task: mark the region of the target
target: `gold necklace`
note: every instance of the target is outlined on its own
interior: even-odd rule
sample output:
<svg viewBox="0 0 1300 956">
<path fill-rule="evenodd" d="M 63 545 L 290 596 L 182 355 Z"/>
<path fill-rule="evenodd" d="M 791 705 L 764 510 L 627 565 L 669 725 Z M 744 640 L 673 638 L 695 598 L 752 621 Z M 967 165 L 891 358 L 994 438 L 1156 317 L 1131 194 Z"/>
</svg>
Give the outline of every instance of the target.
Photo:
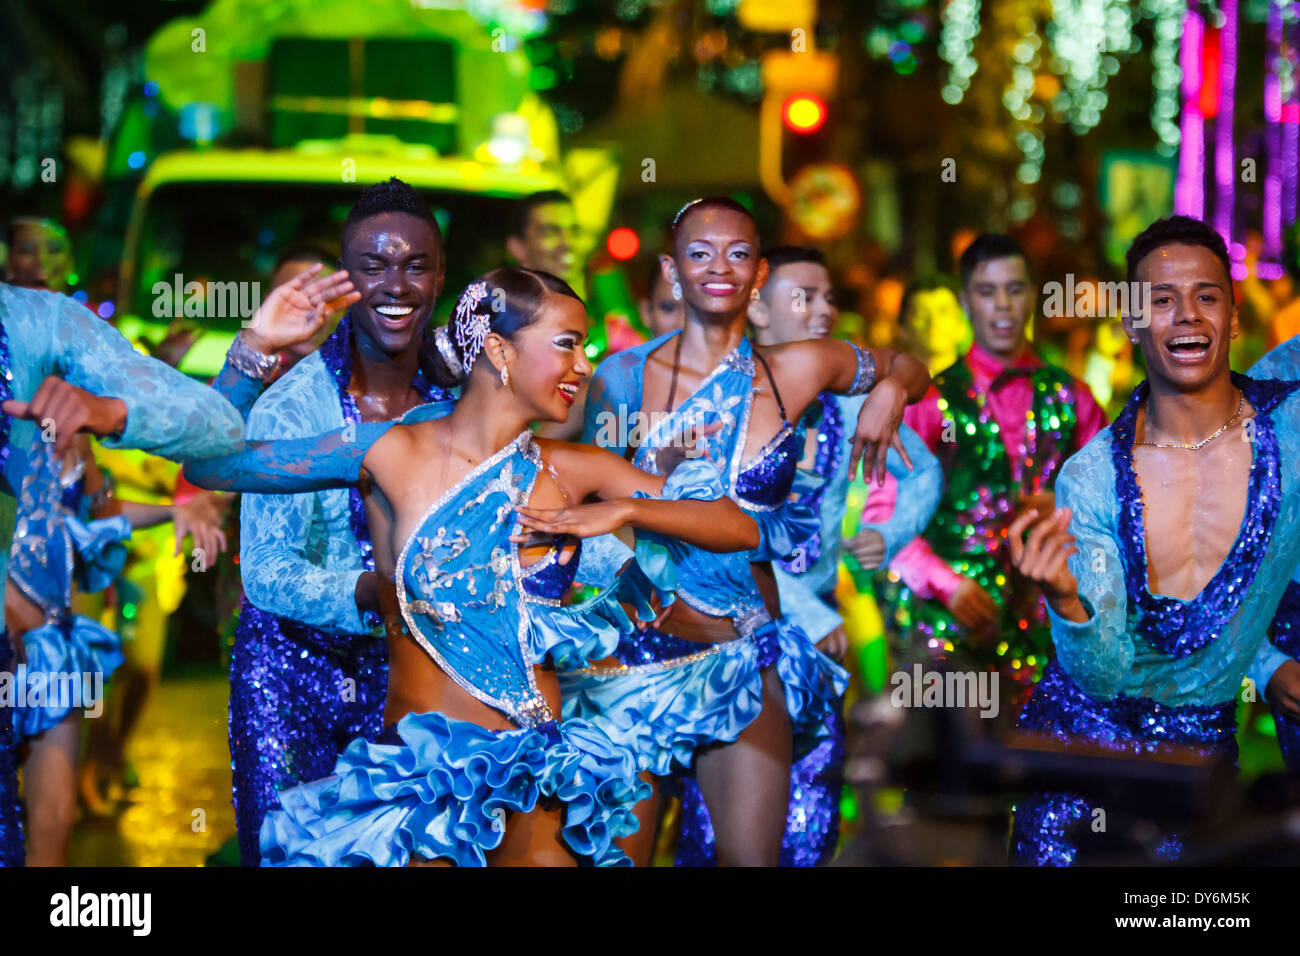
<svg viewBox="0 0 1300 956">
<path fill-rule="evenodd" d="M 1218 437 L 1239 420 L 1244 408 L 1244 391 L 1240 397 L 1237 409 L 1233 416 L 1214 433 L 1197 443 L 1167 442 L 1135 441 L 1134 444 L 1161 448 L 1181 449 L 1195 451 L 1204 447 Z"/>
</svg>

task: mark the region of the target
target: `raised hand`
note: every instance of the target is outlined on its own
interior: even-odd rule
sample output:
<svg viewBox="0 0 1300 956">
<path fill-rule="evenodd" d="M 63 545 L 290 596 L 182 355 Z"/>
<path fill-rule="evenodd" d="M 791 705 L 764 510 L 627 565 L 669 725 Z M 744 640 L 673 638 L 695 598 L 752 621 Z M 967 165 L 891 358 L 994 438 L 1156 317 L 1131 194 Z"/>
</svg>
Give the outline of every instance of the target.
<svg viewBox="0 0 1300 956">
<path fill-rule="evenodd" d="M 340 270 L 329 275 L 317 276 L 323 267 L 318 263 L 274 289 L 261 305 L 241 334 L 248 346 L 268 355 L 311 341 L 324 325 L 328 315 L 360 300 L 360 293 L 355 291 L 346 271 Z"/>
<path fill-rule="evenodd" d="M 1057 509 L 1041 517 L 1038 508 L 1030 508 L 1018 517 L 1008 529 L 1008 539 L 1013 567 L 1025 578 L 1039 585 L 1048 601 L 1061 616 L 1077 620 L 1088 618 L 1078 598 L 1078 582 L 1068 566 L 1067 559 L 1078 551 L 1076 540 L 1069 530 L 1072 513 L 1068 508 Z M 1027 539 L 1022 540 L 1025 529 L 1030 529 Z"/>
<path fill-rule="evenodd" d="M 226 510 L 234 498 L 211 492 L 200 492 L 185 503 L 173 506 L 173 518 L 175 545 L 175 553 L 180 555 L 182 542 L 187 535 L 192 536 L 194 548 L 202 553 L 204 566 L 211 566 L 215 557 L 227 550 L 227 540 L 222 527 Z"/>
<path fill-rule="evenodd" d="M 3 403 L 3 411 L 13 417 L 34 421 L 52 444 L 56 459 L 60 460 L 73 445 L 76 435 L 83 431 L 102 437 L 120 433 L 126 426 L 127 406 L 121 399 L 101 397 L 78 387 L 56 376 L 49 376 L 40 385 L 30 401 L 8 400 Z"/>
<path fill-rule="evenodd" d="M 672 442 L 656 451 L 655 456 L 658 473 L 665 477 L 671 475 L 678 465 L 684 461 L 702 457 L 711 458 L 707 446 L 700 447 L 699 443 L 705 438 L 720 431 L 724 424 L 719 421 L 704 425 L 690 425 Z"/>
<path fill-rule="evenodd" d="M 913 464 L 898 434 L 908 396 L 902 384 L 887 376 L 876 383 L 860 411 L 849 461 L 849 476 L 851 480 L 857 476 L 860 461 L 863 465 L 863 478 L 869 482 L 873 469 L 878 486 L 884 486 L 887 474 L 886 465 L 888 452 L 891 447 L 897 451 L 907 467 L 911 469 Z"/>
<path fill-rule="evenodd" d="M 844 547 L 856 559 L 863 570 L 875 570 L 881 567 L 884 560 L 886 549 L 884 538 L 881 534 L 873 529 L 866 528 L 851 537 L 844 539 Z"/>
</svg>

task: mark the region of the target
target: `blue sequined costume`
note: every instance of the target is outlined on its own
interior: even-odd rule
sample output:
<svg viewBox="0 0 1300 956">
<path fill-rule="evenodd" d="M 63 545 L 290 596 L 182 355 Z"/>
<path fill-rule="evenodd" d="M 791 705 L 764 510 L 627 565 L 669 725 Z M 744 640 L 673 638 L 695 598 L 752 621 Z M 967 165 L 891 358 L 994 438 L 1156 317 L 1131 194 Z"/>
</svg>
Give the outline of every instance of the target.
<svg viewBox="0 0 1300 956">
<path fill-rule="evenodd" d="M 387 683 L 386 645 L 376 615 L 361 615 L 354 598 L 358 577 L 375 569 L 366 517 L 359 490 L 326 489 L 298 495 L 246 495 L 241 503 L 241 576 L 245 589 L 230 662 L 229 740 L 232 762 L 232 789 L 242 864 L 255 867 L 260 859 L 258 837 L 264 815 L 279 805 L 279 792 L 289 786 L 328 775 L 346 744 L 358 736 L 373 736 L 380 730 Z M 351 317 L 346 315 L 319 350 L 302 360 L 255 401 L 245 433 L 253 441 L 313 436 L 362 421 L 349 387 L 351 376 Z M 236 404 L 246 398 L 248 379 L 223 371 L 216 382 Z M 428 401 L 445 401 L 452 395 L 427 383 L 418 371 L 412 386 Z"/>
<path fill-rule="evenodd" d="M 1270 627 L 1270 639 L 1277 648 L 1291 658 L 1300 660 L 1300 567 L 1296 568 Z M 1256 379 L 1300 380 L 1300 338 L 1293 338 L 1273 349 L 1249 370 L 1249 376 Z M 1300 773 L 1300 723 L 1290 718 L 1277 705 L 1271 705 L 1278 743 L 1287 769 L 1292 773 Z"/>
<path fill-rule="evenodd" d="M 264 865 L 406 865 L 413 857 L 449 859 L 460 865 L 480 865 L 503 838 L 505 813 L 531 811 L 541 797 L 555 797 L 567 805 L 563 837 L 573 852 L 603 866 L 629 862 L 612 841 L 635 831 L 634 803 L 648 794 L 631 751 L 615 743 L 598 727 L 581 719 L 556 720 L 536 684 L 534 666 L 548 661 L 559 671 L 609 656 L 632 625 L 620 602 L 631 603 L 643 620 L 653 617 L 650 595 L 666 598 L 674 583 L 672 565 L 651 561 L 649 575 L 633 562 L 595 598 L 574 607 L 560 604 L 573 575 L 549 558 L 526 569 L 520 566 L 518 547 L 510 542 L 514 508 L 529 501 L 542 461 L 530 432 L 524 432 L 436 500 L 404 546 L 394 569 L 406 632 L 468 693 L 505 714 L 522 729 L 496 732 L 436 713 L 408 714 L 377 740 L 357 739 L 342 753 L 331 776 L 282 792 L 282 808 L 266 817 L 261 836 Z M 237 490 L 301 490 L 355 482 L 366 450 L 387 426 L 359 426 L 350 443 L 333 434 L 313 443 L 287 441 L 252 444 L 243 455 L 190 467 L 186 474 L 199 485 Z M 665 483 L 662 498 L 718 498 L 724 493 L 717 472 L 707 461 L 681 464 Z M 429 405 L 407 416 L 434 414 Z"/>
<path fill-rule="evenodd" d="M 1267 629 L 1300 556 L 1300 412 L 1299 383 L 1260 381 L 1232 376 L 1256 412 L 1246 513 L 1238 536 L 1219 571 L 1194 600 L 1185 602 L 1149 591 L 1142 496 L 1132 461 L 1135 416 L 1149 389 L 1145 382 L 1137 388 L 1119 418 L 1066 463 L 1056 489 L 1058 504 L 1073 509 L 1072 529 L 1079 551 L 1068 561 L 1089 617 L 1083 624 L 1051 616 L 1057 659 L 1044 673 L 1018 725 L 1068 744 L 1075 739 L 1140 757 L 1176 745 L 1207 754 L 1235 755 L 1235 696 L 1247 675 L 1262 689 L 1286 656 L 1266 641 Z M 1041 865 L 1071 865 L 1088 846 L 1088 805 L 1080 794 L 1040 794 L 1018 805 L 1010 850 L 1014 862 Z M 1165 846 L 1169 856 L 1177 853 L 1177 842 Z"/>
<path fill-rule="evenodd" d="M 812 473 L 824 483 L 811 492 L 807 504 L 820 515 L 819 532 L 774 566 L 783 614 L 797 622 L 814 642 L 820 642 L 842 624 L 834 593 L 837 584 L 849 480 L 849 460 L 855 423 L 867 396 L 839 396 L 824 392 L 800 418 L 797 447 L 803 448 L 809 430 L 815 432 L 817 444 Z M 830 724 L 830 735 L 792 765 L 790 799 L 780 859 L 781 866 L 816 866 L 830 862 L 838 841 L 845 747 L 843 712 L 838 706 Z M 915 433 L 905 425 L 898 431 L 915 467 L 909 470 L 893 449 L 888 454 L 888 469 L 899 484 L 897 504 L 888 522 L 860 524 L 881 534 L 886 546 L 883 567 L 904 546 L 925 528 L 942 494 L 942 473 L 938 460 Z M 680 866 L 714 866 L 716 858 L 712 825 L 697 783 L 692 779 L 683 780 L 681 822 L 675 861 Z"/>
<path fill-rule="evenodd" d="M 69 498 L 81 504 L 78 479 L 65 483 L 61 477 L 61 465 L 54 461 L 51 446 L 38 436 L 27 455 L 28 470 L 19 493 L 17 518 L 8 571 L 9 580 L 45 615 L 45 623 L 21 635 L 25 658 L 15 685 L 26 685 L 26 700 L 14 708 L 14 732 L 17 740 L 34 737 L 58 725 L 75 708 L 95 712 L 102 699 L 103 684 L 123 661 L 120 637 L 92 619 L 72 612 L 74 584 L 87 593 L 105 588 L 118 576 L 127 557 L 126 544 L 133 529 L 123 516 L 87 522 L 67 508 Z"/>
<path fill-rule="evenodd" d="M 753 459 L 742 463 L 756 383 L 753 348 L 745 338 L 679 407 L 650 426 L 632 461 L 645 471 L 655 473 L 655 452 L 689 427 L 721 423 L 723 427 L 699 443 L 724 470 L 727 492 L 758 522 L 762 541 L 758 551 L 715 555 L 647 534 L 638 538 L 637 561 L 643 568 L 671 560 L 677 569 L 677 597 L 704 614 L 731 619 L 739 638 L 718 644 L 695 643 L 652 629 L 630 634 L 618 646 L 619 668 L 596 667 L 560 674 L 566 715 L 590 720 L 637 753 L 640 767 L 660 776 L 691 767 L 696 749 L 709 744 L 734 741 L 762 709 L 761 670 L 774 665 L 781 680 L 795 735 L 797 759 L 832 733 L 839 698 L 848 684 L 847 672 L 816 650 L 808 636 L 788 617 L 771 618 L 749 568 L 750 562 L 784 558 L 817 531 L 817 512 L 787 507 L 792 488 L 806 495 L 812 484 L 795 482 L 800 445 L 789 421 Z M 677 332 L 606 358 L 589 388 L 583 442 L 628 453 L 631 416 L 644 414 L 641 398 L 646 358 Z"/>
<path fill-rule="evenodd" d="M 120 334 L 72 299 L 52 293 L 20 289 L 0 283 L 0 399 L 30 399 L 46 376 L 57 375 L 93 393 L 121 399 L 128 410 L 123 434 L 103 439 L 107 447 L 131 447 L 174 458 L 207 457 L 238 449 L 243 425 L 238 413 L 221 396 L 167 366 L 138 353 Z M 15 493 L 21 488 L 26 456 L 12 452 L 30 447 L 37 431 L 34 423 L 0 414 L 0 596 L 7 571 L 16 508 Z M 12 708 L 0 707 L 0 865 L 18 865 L 23 861 L 23 842 L 13 757 Z M 0 670 L 11 670 L 12 652 L 8 640 L 0 641 Z"/>
</svg>

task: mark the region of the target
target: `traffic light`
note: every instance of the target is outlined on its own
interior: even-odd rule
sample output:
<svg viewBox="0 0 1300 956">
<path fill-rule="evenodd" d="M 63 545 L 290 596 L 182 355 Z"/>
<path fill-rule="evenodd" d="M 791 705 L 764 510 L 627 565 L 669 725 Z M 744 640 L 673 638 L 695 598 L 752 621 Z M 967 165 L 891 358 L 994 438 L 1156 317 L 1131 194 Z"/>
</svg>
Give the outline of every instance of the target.
<svg viewBox="0 0 1300 956">
<path fill-rule="evenodd" d="M 797 92 L 787 97 L 782 106 L 781 116 L 785 126 L 793 132 L 802 134 L 815 132 L 821 128 L 827 118 L 827 109 L 825 101 L 815 94 L 808 92 Z"/>
<path fill-rule="evenodd" d="M 779 206 L 788 207 L 791 198 L 783 167 L 784 139 L 787 131 L 802 137 L 817 133 L 826 122 L 829 112 L 826 100 L 834 94 L 838 78 L 838 59 L 835 54 L 814 49 L 803 52 L 772 50 L 763 54 L 763 79 L 765 90 L 760 116 L 760 149 L 759 164 L 760 178 L 766 192 Z"/>
</svg>

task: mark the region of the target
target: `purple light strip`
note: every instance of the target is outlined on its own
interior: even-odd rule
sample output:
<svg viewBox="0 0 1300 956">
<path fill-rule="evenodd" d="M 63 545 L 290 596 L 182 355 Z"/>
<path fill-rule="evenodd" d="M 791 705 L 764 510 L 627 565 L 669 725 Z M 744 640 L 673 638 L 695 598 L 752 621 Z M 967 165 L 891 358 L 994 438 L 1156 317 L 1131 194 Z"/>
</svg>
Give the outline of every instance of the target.
<svg viewBox="0 0 1300 956">
<path fill-rule="evenodd" d="M 1271 0 L 1267 20 L 1264 89 L 1264 108 L 1266 123 L 1265 139 L 1267 154 L 1267 171 L 1265 175 L 1262 217 L 1263 245 L 1260 259 L 1278 261 L 1282 252 L 1282 190 L 1281 147 L 1282 141 L 1280 80 L 1278 74 L 1283 65 L 1281 49 L 1283 4 L 1287 0 Z M 1265 264 L 1261 261 L 1261 276 Z"/>
<path fill-rule="evenodd" d="M 1185 17 L 1180 50 L 1180 66 L 1183 74 L 1182 85 L 1183 105 L 1181 123 L 1179 169 L 1175 192 L 1175 212 L 1200 219 L 1204 218 L 1204 121 L 1197 104 L 1201 82 L 1200 62 L 1205 20 L 1194 10 L 1195 0 L 1188 0 L 1188 9 Z"/>
<path fill-rule="evenodd" d="M 1228 245 L 1232 244 L 1236 176 L 1234 129 L 1234 108 L 1237 55 L 1238 11 L 1237 0 L 1223 0 L 1221 7 L 1224 20 L 1220 33 L 1221 60 L 1219 109 L 1215 124 L 1215 170 L 1216 194 L 1214 226 Z"/>
<path fill-rule="evenodd" d="M 1282 124 L 1282 172 L 1283 176 L 1282 197 L 1282 215 L 1284 227 L 1295 223 L 1297 216 L 1297 164 L 1300 157 L 1300 124 L 1295 121 L 1294 109 L 1288 117 L 1288 111 L 1284 108 L 1283 113 L 1290 121 Z M 1294 56 L 1300 27 L 1293 17 L 1283 28 L 1283 37 L 1285 48 L 1289 53 L 1292 87 L 1288 102 L 1293 107 L 1300 102 L 1300 88 L 1296 82 L 1298 78 Z"/>
</svg>

